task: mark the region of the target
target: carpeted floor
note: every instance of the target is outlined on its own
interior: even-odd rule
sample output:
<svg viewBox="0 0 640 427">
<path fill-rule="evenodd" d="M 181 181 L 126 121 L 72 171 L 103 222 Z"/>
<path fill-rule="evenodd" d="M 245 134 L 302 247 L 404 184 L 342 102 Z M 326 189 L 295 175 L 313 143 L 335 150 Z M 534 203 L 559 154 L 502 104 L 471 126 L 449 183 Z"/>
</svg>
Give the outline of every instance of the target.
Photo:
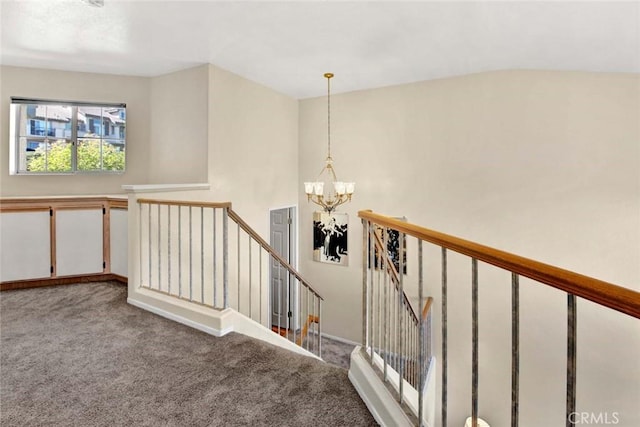
<svg viewBox="0 0 640 427">
<path fill-rule="evenodd" d="M 350 356 L 356 345 L 349 344 L 328 338 L 322 336 L 322 359 L 331 364 L 348 370 L 350 365 Z"/>
<path fill-rule="evenodd" d="M 6 426 L 365 426 L 376 424 L 347 378 L 346 370 L 234 333 L 216 338 L 126 304 L 126 287 L 115 283 L 96 283 L 0 292 L 0 333 L 1 337 L 0 382 L 0 425 Z"/>
</svg>

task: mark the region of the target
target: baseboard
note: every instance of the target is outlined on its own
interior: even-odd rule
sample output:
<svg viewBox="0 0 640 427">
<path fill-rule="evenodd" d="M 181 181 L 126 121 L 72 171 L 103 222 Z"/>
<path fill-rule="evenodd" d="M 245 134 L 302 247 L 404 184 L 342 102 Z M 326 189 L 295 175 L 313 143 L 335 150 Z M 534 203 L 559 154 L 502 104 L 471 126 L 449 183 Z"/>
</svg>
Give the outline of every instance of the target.
<svg viewBox="0 0 640 427">
<path fill-rule="evenodd" d="M 231 332 L 240 333 L 299 354 L 312 357 L 321 360 L 316 356 L 301 347 L 273 332 L 265 326 L 230 308 L 226 309 L 216 309 L 186 301 L 152 290 L 141 288 L 128 297 L 127 302 L 130 304 L 168 319 L 185 325 L 217 337 L 221 337 Z"/>
<path fill-rule="evenodd" d="M 111 276 L 113 276 L 113 280 L 120 282 L 124 284 L 128 284 L 128 278 L 124 276 L 113 273 L 111 273 Z"/>
<path fill-rule="evenodd" d="M 233 326 L 220 330 L 186 318 L 182 316 L 166 311 L 149 304 L 131 298 L 127 298 L 127 302 L 132 305 L 163 317 L 193 328 L 217 337 L 223 336 L 234 330 Z"/>
<path fill-rule="evenodd" d="M 8 281 L 0 283 L 0 291 L 34 288 L 40 287 L 74 284 L 109 281 L 117 281 L 125 284 L 129 283 L 126 277 L 110 273 L 98 273 L 100 274 L 58 277 L 34 279 L 12 281 Z"/>
<path fill-rule="evenodd" d="M 361 343 L 349 340 L 341 337 L 328 334 L 327 334 L 323 332 L 322 331 L 321 336 L 326 338 L 347 344 L 355 346 L 359 346 L 362 344 Z"/>
</svg>

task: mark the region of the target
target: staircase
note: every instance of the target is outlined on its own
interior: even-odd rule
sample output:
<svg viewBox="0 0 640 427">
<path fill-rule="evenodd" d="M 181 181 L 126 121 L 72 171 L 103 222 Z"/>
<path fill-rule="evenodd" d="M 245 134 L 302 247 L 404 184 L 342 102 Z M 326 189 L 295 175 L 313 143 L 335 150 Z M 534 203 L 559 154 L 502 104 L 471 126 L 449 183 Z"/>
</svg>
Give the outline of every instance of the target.
<svg viewBox="0 0 640 427">
<path fill-rule="evenodd" d="M 271 330 L 275 333 L 286 339 L 307 350 L 314 352 L 315 346 L 319 346 L 318 353 L 319 354 L 321 350 L 321 340 L 317 339 L 320 337 L 318 332 L 319 328 L 320 320 L 319 316 L 309 315 L 307 319 L 303 323 L 302 328 L 295 330 L 288 329 L 285 327 L 279 327 L 276 325 L 272 325 Z M 310 331 L 313 336 L 309 337 Z"/>
<path fill-rule="evenodd" d="M 363 259 L 363 347 L 352 355 L 350 377 L 365 402 L 383 425 L 449 426 L 449 410 L 453 402 L 459 411 L 454 415 L 460 418 L 459 387 L 455 393 L 449 393 L 450 375 L 458 375 L 468 366 L 461 366 L 460 348 L 471 350 L 468 410 L 472 427 L 479 426 L 480 376 L 480 335 L 479 304 L 481 292 L 489 286 L 501 286 L 505 281 L 511 296 L 504 299 L 511 309 L 511 361 L 510 370 L 511 400 L 508 414 L 487 414 L 498 419 L 509 418 L 511 427 L 519 426 L 521 397 L 520 390 L 520 286 L 525 280 L 528 292 L 533 287 L 550 287 L 563 292 L 566 299 L 566 323 L 557 325 L 558 330 L 566 330 L 566 344 L 564 418 L 561 414 L 553 425 L 573 426 L 581 422 L 586 414 L 590 420 L 621 414 L 599 412 L 587 407 L 581 408 L 577 399 L 577 374 L 588 375 L 594 372 L 577 370 L 578 350 L 577 308 L 579 299 L 614 314 L 640 320 L 640 293 L 629 289 L 445 234 L 369 211 L 359 211 L 363 224 L 363 247 L 368 248 L 369 259 Z M 470 341 L 463 345 L 459 336 L 450 336 L 448 316 L 454 314 L 455 320 L 460 319 L 461 313 L 449 313 L 448 294 L 453 285 L 459 297 L 461 287 L 468 286 L 470 293 Z M 404 256 L 398 256 L 398 268 L 388 256 L 388 235 L 398 234 L 399 248 L 403 248 L 406 240 L 413 240 L 418 274 L 409 275 L 397 274 L 404 269 Z M 432 353 L 431 322 L 432 300 L 423 294 L 428 289 L 438 296 L 440 340 L 438 389 L 435 384 L 435 357 Z M 418 318 L 404 291 L 408 288 L 417 291 L 422 313 Z M 448 351 L 451 339 L 455 339 L 455 366 L 450 368 Z M 488 280 L 480 289 L 481 271 Z M 430 276 L 425 275 L 424 263 L 430 266 Z M 491 349 L 491 355 L 500 355 L 500 349 Z M 488 396 L 494 409 L 496 396 Z M 489 386 L 494 386 L 495 378 L 489 378 Z M 588 348 L 584 351 L 599 352 L 597 348 Z M 606 366 L 598 366 L 599 371 L 606 372 Z M 494 323 L 490 327 L 495 329 L 503 326 Z M 460 269 L 463 261 L 469 268 Z M 526 402 L 540 407 L 545 404 Z M 459 321 L 455 331 L 460 332 Z M 535 329 L 538 325 L 526 325 Z"/>
<path fill-rule="evenodd" d="M 323 298 L 310 284 L 231 208 L 231 203 L 220 203 L 153 199 L 139 198 L 137 202 L 137 247 L 139 262 L 139 288 L 207 308 L 214 309 L 221 313 L 229 308 L 243 315 L 316 356 L 321 357 L 321 314 Z M 284 324 L 272 325 L 269 268 L 271 264 L 278 264 L 286 273 L 289 278 L 278 278 L 279 282 L 289 285 L 295 292 L 287 293 L 287 304 L 290 314 Z M 295 301 L 288 301 L 288 294 L 297 296 Z M 246 325 L 247 330 L 258 331 L 251 325 Z"/>
</svg>

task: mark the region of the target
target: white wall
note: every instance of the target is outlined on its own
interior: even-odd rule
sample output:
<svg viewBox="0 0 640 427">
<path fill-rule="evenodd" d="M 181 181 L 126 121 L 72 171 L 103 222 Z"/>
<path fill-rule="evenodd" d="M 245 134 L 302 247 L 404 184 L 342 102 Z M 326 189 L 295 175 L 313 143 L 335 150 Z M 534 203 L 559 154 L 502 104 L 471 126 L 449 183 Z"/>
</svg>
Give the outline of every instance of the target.
<svg viewBox="0 0 640 427">
<path fill-rule="evenodd" d="M 269 237 L 269 208 L 296 205 L 298 196 L 298 102 L 294 99 L 214 66 L 210 64 L 209 131 L 209 181 L 214 201 L 232 201 L 234 210 L 268 241 Z"/>
<path fill-rule="evenodd" d="M 201 66 L 151 78 L 150 115 L 150 149 L 148 153 L 149 169 L 149 182 L 156 184 L 169 184 L 207 182 L 208 130 L 208 104 L 209 84 L 208 65 Z"/>
<path fill-rule="evenodd" d="M 109 194 L 120 193 L 122 184 L 142 184 L 147 182 L 149 154 L 150 87 L 148 78 L 72 72 L 5 66 L 1 66 L 0 86 L 0 195 L 4 197 L 13 196 L 101 194 Z M 9 108 L 11 96 L 27 97 L 60 100 L 103 102 L 122 102 L 127 104 L 127 125 L 126 172 L 122 174 L 107 174 L 45 175 L 9 175 Z"/>
<path fill-rule="evenodd" d="M 332 152 L 339 179 L 358 183 L 353 202 L 340 209 L 350 215 L 349 268 L 312 262 L 312 205 L 308 204 L 299 183 L 301 271 L 325 297 L 323 331 L 354 340 L 360 340 L 362 232 L 357 210 L 369 209 L 392 216 L 406 216 L 411 222 L 632 288 L 640 291 L 640 77 L 636 75 L 559 72 L 502 71 L 350 93 L 332 96 Z M 619 411 L 620 425 L 640 425 L 640 415 L 635 407 L 640 399 L 640 338 L 635 320 L 579 300 L 578 329 L 578 407 L 580 411 Z M 525 282 L 521 291 L 522 312 L 521 425 L 559 425 L 564 418 L 564 379 L 566 316 L 566 298 L 563 293 Z M 480 318 L 481 330 L 480 415 L 493 426 L 508 425 L 510 394 L 510 277 L 482 266 L 480 270 Z M 462 425 L 470 410 L 470 262 L 452 256 L 449 293 L 450 425 Z M 326 155 L 326 98 L 300 101 L 299 181 L 313 180 Z M 440 303 L 439 264 L 427 263 L 429 293 Z M 416 249 L 409 244 L 409 275 L 415 277 Z M 339 91 L 339 79 L 335 79 L 334 90 Z"/>
</svg>

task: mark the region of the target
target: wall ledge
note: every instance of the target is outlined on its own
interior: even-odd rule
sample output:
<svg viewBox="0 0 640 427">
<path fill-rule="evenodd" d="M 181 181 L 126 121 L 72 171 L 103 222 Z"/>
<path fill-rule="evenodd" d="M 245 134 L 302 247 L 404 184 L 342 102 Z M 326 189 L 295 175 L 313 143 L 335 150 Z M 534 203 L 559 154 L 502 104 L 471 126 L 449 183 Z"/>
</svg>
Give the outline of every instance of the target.
<svg viewBox="0 0 640 427">
<path fill-rule="evenodd" d="M 210 185 L 207 183 L 191 183 L 189 184 L 156 184 L 134 185 L 122 185 L 123 190 L 128 193 L 139 193 L 162 192 L 197 190 L 206 190 L 210 189 Z"/>
</svg>

